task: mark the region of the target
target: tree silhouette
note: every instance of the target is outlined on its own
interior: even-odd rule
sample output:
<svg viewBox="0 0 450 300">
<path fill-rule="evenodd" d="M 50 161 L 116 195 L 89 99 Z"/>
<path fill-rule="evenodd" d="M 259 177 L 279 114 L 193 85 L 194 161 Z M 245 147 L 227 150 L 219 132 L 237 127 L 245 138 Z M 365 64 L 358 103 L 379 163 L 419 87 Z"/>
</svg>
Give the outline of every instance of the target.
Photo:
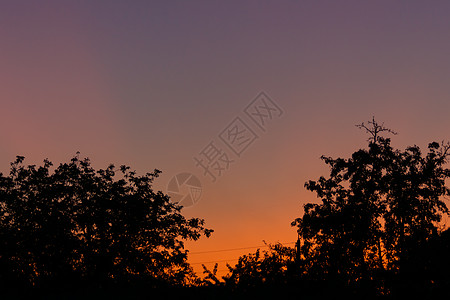
<svg viewBox="0 0 450 300">
<path fill-rule="evenodd" d="M 19 157 L 12 163 L 9 176 L 0 175 L 0 283 L 4 286 L 23 286 L 72 285 L 84 282 L 96 287 L 111 284 L 124 284 L 140 281 L 155 285 L 168 284 L 184 284 L 194 275 L 187 261 L 187 254 L 183 241 L 188 239 L 197 240 L 202 235 L 209 236 L 213 231 L 204 227 L 204 220 L 196 218 L 186 219 L 180 212 L 182 207 L 170 202 L 168 195 L 152 190 L 152 183 L 159 174 L 159 169 L 140 177 L 126 166 L 121 166 L 117 171 L 114 165 L 95 171 L 88 159 L 79 159 L 78 154 L 70 162 L 61 164 L 51 172 L 52 163 L 46 159 L 41 167 L 23 165 L 24 157 Z"/>
<path fill-rule="evenodd" d="M 302 240 L 302 255 L 305 263 L 306 273 L 312 278 L 340 281 L 345 284 L 372 281 L 378 276 L 387 272 L 395 276 L 400 276 L 405 273 L 405 263 L 416 249 L 439 233 L 439 223 L 443 215 L 449 212 L 441 197 L 450 193 L 444 182 L 450 175 L 450 170 L 445 168 L 450 148 L 448 144 L 429 143 L 427 154 L 423 156 L 418 146 L 409 147 L 404 151 L 393 149 L 389 138 L 382 137 L 383 133 L 395 133 L 374 120 L 357 126 L 369 132 L 368 149 L 356 150 L 349 159 L 321 157 L 330 168 L 330 174 L 328 178 L 322 176 L 316 181 L 309 181 L 304 185 L 307 189 L 316 193 L 321 204 L 309 203 L 304 206 L 304 214 L 291 224 L 297 227 Z"/>
<path fill-rule="evenodd" d="M 444 182 L 450 177 L 450 171 L 446 166 L 450 148 L 449 144 L 429 143 L 427 153 L 423 155 L 418 146 L 407 147 L 404 151 L 392 148 L 390 139 L 382 135 L 396 133 L 373 120 L 356 126 L 369 134 L 368 147 L 355 152 L 347 159 L 322 156 L 326 164 L 330 166 L 330 175 L 304 184 L 307 189 L 316 193 L 321 202 L 304 204 L 304 215 L 291 223 L 298 228 L 299 240 L 296 249 L 280 245 L 270 246 L 269 251 L 259 251 L 241 256 L 234 266 L 227 265 L 230 272 L 220 280 L 217 275 L 217 263 L 212 271 L 204 267 L 203 285 L 217 287 L 216 293 L 223 295 L 226 290 L 232 298 L 264 297 L 268 298 L 298 295 L 323 299 L 339 296 L 349 299 L 410 298 L 431 298 L 447 295 L 450 288 L 449 266 L 450 229 L 445 229 L 441 222 L 443 216 L 449 212 L 443 198 L 450 193 Z"/>
</svg>

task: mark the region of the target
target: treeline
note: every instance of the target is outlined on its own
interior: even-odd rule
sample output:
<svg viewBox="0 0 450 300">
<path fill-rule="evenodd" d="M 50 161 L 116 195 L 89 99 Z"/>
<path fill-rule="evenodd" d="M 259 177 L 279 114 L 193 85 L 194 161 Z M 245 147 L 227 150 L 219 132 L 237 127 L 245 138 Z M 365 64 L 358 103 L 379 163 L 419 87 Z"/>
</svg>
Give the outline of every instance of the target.
<svg viewBox="0 0 450 300">
<path fill-rule="evenodd" d="M 270 246 L 268 251 L 258 251 L 241 256 L 235 266 L 228 265 L 228 275 L 217 277 L 217 266 L 211 270 L 204 267 L 203 277 L 196 276 L 187 261 L 188 252 L 182 242 L 210 235 L 213 231 L 205 227 L 203 219 L 186 219 L 181 213 L 181 207 L 171 202 L 165 194 L 153 191 L 152 184 L 159 170 L 140 176 L 125 166 L 94 170 L 88 160 L 77 157 L 54 168 L 47 159 L 42 166 L 24 166 L 22 156 L 12 163 L 8 176 L 0 175 L 0 290 L 14 296 L 18 290 L 36 294 L 74 295 L 74 299 L 91 298 L 146 298 L 170 299 L 174 297 L 220 299 L 253 298 L 327 298 L 343 297 L 361 299 L 392 299 L 441 297 L 450 295 L 450 233 L 442 219 L 449 214 L 445 198 L 450 192 L 446 184 L 450 171 L 446 166 L 450 148 L 449 144 L 430 143 L 424 155 L 417 145 L 403 150 L 394 149 L 385 134 L 394 133 L 374 120 L 358 126 L 369 133 L 368 147 L 353 153 L 349 159 L 321 157 L 330 168 L 329 175 L 306 183 L 305 187 L 316 194 L 318 201 L 304 205 L 303 215 L 292 222 L 299 235 L 297 246 L 292 248 L 277 244 Z"/>
</svg>

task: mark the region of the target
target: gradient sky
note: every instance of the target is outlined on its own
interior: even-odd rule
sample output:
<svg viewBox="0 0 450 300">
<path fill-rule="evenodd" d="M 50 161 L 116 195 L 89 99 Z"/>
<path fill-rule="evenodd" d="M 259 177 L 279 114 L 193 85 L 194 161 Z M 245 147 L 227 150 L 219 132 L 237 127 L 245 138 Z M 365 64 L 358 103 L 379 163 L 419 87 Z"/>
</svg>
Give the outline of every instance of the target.
<svg viewBox="0 0 450 300">
<path fill-rule="evenodd" d="M 302 215 L 302 204 L 316 200 L 315 195 L 303 189 L 304 182 L 327 174 L 327 167 L 318 159 L 322 155 L 346 157 L 366 144 L 367 136 L 353 125 L 375 118 L 400 134 L 393 139 L 394 146 L 400 148 L 415 144 L 424 148 L 431 141 L 450 140 L 450 1 L 124 1 L 0 1 L 0 171 L 6 173 L 15 155 L 25 155 L 29 164 L 40 164 L 45 157 L 56 163 L 66 162 L 79 150 L 82 157 L 90 157 L 95 168 L 104 168 L 110 163 L 129 165 L 141 174 L 157 168 L 163 171 L 154 188 L 165 190 L 170 178 L 180 172 L 192 172 L 203 182 L 203 196 L 197 204 L 184 210 L 184 215 L 204 218 L 215 232 L 211 238 L 187 244 L 192 252 L 256 246 L 269 242 L 294 242 L 297 234 L 289 222 Z M 194 164 L 193 158 L 233 120 L 260 91 L 265 91 L 284 111 L 214 184 Z M 254 249 L 191 255 L 191 262 L 218 261 L 235 258 Z"/>
</svg>

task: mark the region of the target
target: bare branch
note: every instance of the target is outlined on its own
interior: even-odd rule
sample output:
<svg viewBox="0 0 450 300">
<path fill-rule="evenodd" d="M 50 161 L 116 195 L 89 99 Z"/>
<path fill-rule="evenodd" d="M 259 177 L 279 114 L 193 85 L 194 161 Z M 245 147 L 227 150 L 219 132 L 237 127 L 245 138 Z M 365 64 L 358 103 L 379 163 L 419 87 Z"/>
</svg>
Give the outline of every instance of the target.
<svg viewBox="0 0 450 300">
<path fill-rule="evenodd" d="M 364 121 L 360 124 L 355 126 L 358 127 L 356 128 L 363 129 L 371 135 L 371 137 L 369 137 L 368 141 L 372 141 L 375 143 L 377 142 L 379 138 L 379 134 L 382 132 L 386 132 L 390 133 L 394 135 L 397 135 L 398 133 L 384 126 L 384 122 L 380 125 L 375 119 L 373 116 L 372 121 L 367 121 L 367 126 Z"/>
</svg>

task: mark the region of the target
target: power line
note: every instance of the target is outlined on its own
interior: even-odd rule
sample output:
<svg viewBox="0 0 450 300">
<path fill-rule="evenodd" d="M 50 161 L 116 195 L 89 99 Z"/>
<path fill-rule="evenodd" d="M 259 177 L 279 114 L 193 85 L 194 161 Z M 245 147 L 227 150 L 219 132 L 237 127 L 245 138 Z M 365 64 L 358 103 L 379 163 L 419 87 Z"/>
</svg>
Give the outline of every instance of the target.
<svg viewBox="0 0 450 300">
<path fill-rule="evenodd" d="M 223 262 L 232 261 L 237 261 L 238 259 L 239 258 L 235 258 L 233 259 L 228 259 L 213 261 L 200 262 L 190 263 L 192 265 L 200 264 L 215 263 Z"/>
<path fill-rule="evenodd" d="M 214 253 L 219 252 L 232 251 L 249 249 L 260 248 L 264 247 L 268 247 L 270 245 L 259 245 L 261 246 L 243 247 L 239 248 L 223 249 L 206 251 L 196 252 L 191 252 L 188 254 L 193 255 L 197 254 Z M 287 243 L 281 243 L 279 244 L 286 245 L 291 244 L 295 244 L 295 242 L 289 242 Z"/>
<path fill-rule="evenodd" d="M 260 246 L 246 247 L 227 249 L 213 250 L 209 251 L 195 252 L 189 254 L 197 254 L 212 253 L 230 251 L 241 250 L 257 248 L 266 247 L 270 246 L 268 245 L 262 245 Z M 215 263 L 232 261 L 236 261 L 240 258 L 234 258 L 230 259 L 227 259 L 212 261 L 199 262 L 189 263 L 192 265 L 204 264 L 211 263 Z M 287 243 L 281 243 L 279 244 L 286 245 L 290 244 L 294 244 L 297 242 L 289 242 Z"/>
</svg>

